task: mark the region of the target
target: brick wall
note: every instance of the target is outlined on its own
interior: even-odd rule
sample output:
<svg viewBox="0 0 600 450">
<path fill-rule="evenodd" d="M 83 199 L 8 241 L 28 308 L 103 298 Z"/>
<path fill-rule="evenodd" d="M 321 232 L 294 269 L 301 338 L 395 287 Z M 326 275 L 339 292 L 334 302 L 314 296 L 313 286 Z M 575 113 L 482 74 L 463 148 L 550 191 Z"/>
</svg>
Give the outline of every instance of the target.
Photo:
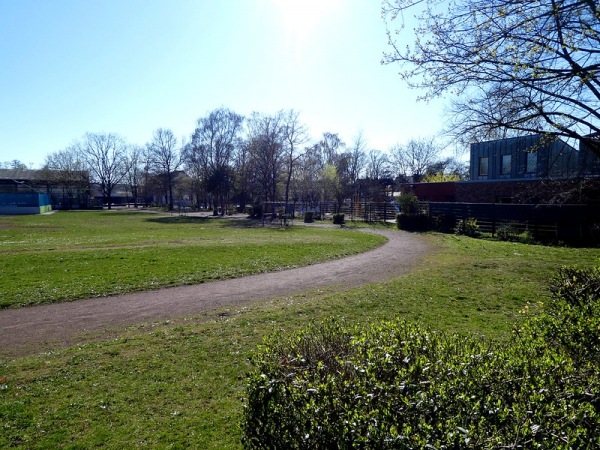
<svg viewBox="0 0 600 450">
<path fill-rule="evenodd" d="M 589 179 L 583 180 L 579 179 L 561 180 L 538 180 L 482 181 L 472 181 L 448 183 L 417 183 L 410 185 L 411 189 L 421 201 L 440 202 L 493 203 L 525 203 L 529 204 L 546 203 L 600 203 L 600 179 Z"/>
</svg>

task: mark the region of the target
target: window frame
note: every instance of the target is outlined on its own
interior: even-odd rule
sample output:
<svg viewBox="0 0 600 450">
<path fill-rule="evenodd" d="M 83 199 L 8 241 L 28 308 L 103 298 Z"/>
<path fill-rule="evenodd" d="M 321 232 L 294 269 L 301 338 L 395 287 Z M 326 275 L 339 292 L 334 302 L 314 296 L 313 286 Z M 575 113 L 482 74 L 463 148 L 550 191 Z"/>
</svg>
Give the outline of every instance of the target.
<svg viewBox="0 0 600 450">
<path fill-rule="evenodd" d="M 483 156 L 479 158 L 478 172 L 478 176 L 488 176 L 489 172 L 489 157 L 487 156 Z M 485 168 L 485 170 L 481 169 Z"/>
<path fill-rule="evenodd" d="M 537 151 L 533 151 L 535 152 L 526 152 L 526 159 L 525 172 L 528 174 L 533 174 L 537 173 L 538 157 Z"/>
<path fill-rule="evenodd" d="M 501 154 L 500 169 L 500 175 L 505 176 L 510 176 L 512 171 L 512 154 L 503 154 L 502 156 Z"/>
</svg>

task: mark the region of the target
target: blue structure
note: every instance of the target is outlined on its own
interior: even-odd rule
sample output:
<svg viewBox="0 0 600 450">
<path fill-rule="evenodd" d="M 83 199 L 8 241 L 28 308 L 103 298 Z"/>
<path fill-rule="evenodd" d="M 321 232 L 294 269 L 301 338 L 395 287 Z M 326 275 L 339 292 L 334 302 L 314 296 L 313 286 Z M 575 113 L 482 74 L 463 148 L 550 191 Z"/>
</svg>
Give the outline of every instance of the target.
<svg viewBox="0 0 600 450">
<path fill-rule="evenodd" d="M 41 214 L 52 210 L 52 203 L 50 194 L 30 193 L 0 193 L 0 214 L 8 214 L 12 215 L 19 214 Z"/>
</svg>

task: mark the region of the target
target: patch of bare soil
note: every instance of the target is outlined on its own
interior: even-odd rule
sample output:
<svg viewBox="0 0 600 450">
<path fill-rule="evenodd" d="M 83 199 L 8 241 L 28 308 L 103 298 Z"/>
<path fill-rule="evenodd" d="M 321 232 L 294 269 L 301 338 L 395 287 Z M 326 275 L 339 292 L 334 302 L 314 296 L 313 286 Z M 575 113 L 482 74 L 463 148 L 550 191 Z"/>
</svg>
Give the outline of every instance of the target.
<svg viewBox="0 0 600 450">
<path fill-rule="evenodd" d="M 293 269 L 189 286 L 184 286 L 131 294 L 24 308 L 0 310 L 0 355 L 10 357 L 31 354 L 102 338 L 107 330 L 193 316 L 227 306 L 234 306 L 256 301 L 291 295 L 323 288 L 346 290 L 370 283 L 380 282 L 397 277 L 407 272 L 430 248 L 420 236 L 396 230 L 368 230 L 387 237 L 387 244 L 373 250 L 341 259 Z"/>
</svg>

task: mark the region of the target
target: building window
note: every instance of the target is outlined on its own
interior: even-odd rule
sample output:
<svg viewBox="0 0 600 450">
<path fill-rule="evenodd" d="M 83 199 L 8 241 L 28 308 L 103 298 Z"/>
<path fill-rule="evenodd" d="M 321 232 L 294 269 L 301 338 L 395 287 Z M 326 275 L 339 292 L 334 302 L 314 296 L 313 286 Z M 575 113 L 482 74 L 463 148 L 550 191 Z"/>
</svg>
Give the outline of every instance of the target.
<svg viewBox="0 0 600 450">
<path fill-rule="evenodd" d="M 487 176 L 488 174 L 488 161 L 489 161 L 488 157 L 480 157 L 479 160 L 479 176 Z"/>
<path fill-rule="evenodd" d="M 536 173 L 537 169 L 537 152 L 528 152 L 527 154 L 526 167 L 526 173 Z"/>
<path fill-rule="evenodd" d="M 508 154 L 509 155 L 502 155 L 501 174 L 502 175 L 510 175 L 511 171 L 512 155 Z"/>
</svg>

